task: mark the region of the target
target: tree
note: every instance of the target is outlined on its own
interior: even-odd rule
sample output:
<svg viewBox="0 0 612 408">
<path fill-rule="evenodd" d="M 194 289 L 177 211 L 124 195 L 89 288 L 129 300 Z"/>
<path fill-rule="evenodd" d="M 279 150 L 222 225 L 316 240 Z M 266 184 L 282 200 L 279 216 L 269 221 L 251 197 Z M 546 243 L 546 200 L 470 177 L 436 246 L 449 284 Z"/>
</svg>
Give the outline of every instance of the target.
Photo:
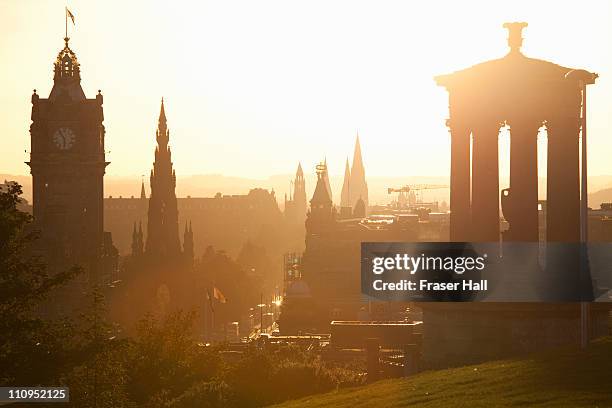
<svg viewBox="0 0 612 408">
<path fill-rule="evenodd" d="M 0 186 L 0 368 L 0 383 L 6 385 L 43 384 L 55 376 L 66 351 L 61 341 L 70 329 L 66 321 L 58 321 L 53 324 L 44 321 L 36 315 L 37 310 L 52 290 L 63 285 L 79 273 L 80 269 L 76 268 L 50 275 L 41 259 L 32 254 L 32 244 L 39 235 L 31 228 L 32 217 L 18 209 L 22 192 L 21 186 L 13 181 Z"/>
</svg>

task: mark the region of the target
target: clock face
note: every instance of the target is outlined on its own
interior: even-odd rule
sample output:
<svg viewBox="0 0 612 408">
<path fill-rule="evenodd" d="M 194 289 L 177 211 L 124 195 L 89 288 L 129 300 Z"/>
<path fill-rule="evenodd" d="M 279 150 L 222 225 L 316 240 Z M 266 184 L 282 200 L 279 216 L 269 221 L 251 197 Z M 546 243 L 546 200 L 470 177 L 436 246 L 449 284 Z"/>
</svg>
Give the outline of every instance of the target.
<svg viewBox="0 0 612 408">
<path fill-rule="evenodd" d="M 57 129 L 53 135 L 53 141 L 57 148 L 61 150 L 67 150 L 73 147 L 76 138 L 75 134 L 72 129 L 66 127 L 62 127 Z"/>
</svg>

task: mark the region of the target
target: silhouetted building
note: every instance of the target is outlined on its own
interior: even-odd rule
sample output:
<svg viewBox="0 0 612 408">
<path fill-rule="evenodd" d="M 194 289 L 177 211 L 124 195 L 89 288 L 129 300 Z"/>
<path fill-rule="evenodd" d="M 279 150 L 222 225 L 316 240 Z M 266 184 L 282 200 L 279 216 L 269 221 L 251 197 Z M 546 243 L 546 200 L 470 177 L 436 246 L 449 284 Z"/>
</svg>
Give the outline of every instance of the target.
<svg viewBox="0 0 612 408">
<path fill-rule="evenodd" d="M 349 188 L 351 208 L 355 208 L 359 199 L 363 200 L 366 210 L 369 204 L 368 192 L 368 188 L 365 176 L 365 170 L 363 162 L 359 137 L 358 134 L 356 138 L 352 167 L 350 174 L 350 190 Z"/>
<path fill-rule="evenodd" d="M 350 218 L 352 215 L 352 206 L 350 192 L 351 177 L 349 161 L 347 156 L 345 167 L 345 171 L 341 193 L 340 210 L 340 218 Z"/>
<path fill-rule="evenodd" d="M 284 248 L 288 239 L 303 246 L 303 222 L 301 226 L 302 232 L 298 232 L 297 223 L 294 229 L 289 229 L 289 222 L 285 220 L 272 193 L 264 189 L 251 189 L 247 194 L 237 195 L 223 195 L 219 193 L 213 197 L 177 197 L 179 225 L 190 223 L 197 232 L 194 236 L 194 251 L 197 258 L 207 246 L 223 249 L 233 256 L 237 255 L 244 242 L 250 239 L 261 245 L 265 245 L 271 251 L 276 247 L 283 247 L 283 252 L 291 248 Z M 113 233 L 113 239 L 122 256 L 131 253 L 132 228 L 126 226 L 131 226 L 135 222 L 142 222 L 143 235 L 146 236 L 148 200 L 135 197 L 108 197 L 104 199 L 105 229 Z"/>
<path fill-rule="evenodd" d="M 398 212 L 385 215 L 373 214 L 366 218 L 364 200 L 358 200 L 351 218 L 339 217 L 332 203 L 326 184 L 327 167 L 324 162 L 317 166 L 317 184 L 310 203 L 310 209 L 306 222 L 305 250 L 302 257 L 292 254 L 288 259 L 300 259 L 297 266 L 290 265 L 286 267 L 285 289 L 286 301 L 281 312 L 279 323 L 281 334 L 295 334 L 299 332 L 328 332 L 331 320 L 356 320 L 363 314 L 363 309 L 368 306 L 361 294 L 360 253 L 362 242 L 434 241 L 446 238 L 444 224 L 435 218 L 424 220 L 420 219 L 418 215 Z M 393 311 L 387 306 L 382 308 L 378 307 L 371 313 L 371 317 L 387 319 Z M 390 307 L 402 309 L 405 305 L 395 304 Z"/>
<path fill-rule="evenodd" d="M 307 216 L 306 225 L 307 231 L 312 230 L 317 231 L 321 229 L 326 229 L 334 221 L 336 216 L 331 197 L 330 190 L 328 187 L 329 180 L 328 179 L 326 162 L 325 162 L 317 166 L 317 182 L 313 196 L 310 202 L 310 211 Z"/>
<path fill-rule="evenodd" d="M 298 166 L 293 184 L 293 192 L 288 201 L 285 195 L 285 207 L 284 211 L 285 217 L 290 224 L 302 225 L 303 227 L 306 218 L 307 208 L 307 201 L 304 176 L 301 163 Z"/>
<path fill-rule="evenodd" d="M 132 258 L 140 258 L 144 253 L 144 241 L 142 227 L 142 222 L 138 223 L 138 230 L 137 227 L 137 223 L 134 222 L 132 237 L 131 254 Z"/>
<path fill-rule="evenodd" d="M 175 194 L 176 182 L 176 176 L 171 159 L 171 151 L 168 145 L 169 137 L 163 99 L 162 100 L 156 135 L 157 145 L 155 152 L 155 159 L 150 177 L 151 189 L 148 210 L 148 224 L 145 251 L 147 257 L 167 260 L 178 257 L 181 252 L 178 230 L 178 216 L 177 199 Z"/>
<path fill-rule="evenodd" d="M 29 165 L 31 170 L 33 186 L 33 212 L 36 228 L 41 230 L 40 246 L 46 261 L 52 269 L 63 268 L 76 264 L 85 268 L 85 278 L 90 283 L 105 282 L 114 271 L 103 270 L 105 265 L 114 265 L 116 261 L 107 260 L 114 255 L 113 248 L 105 247 L 112 244 L 112 239 L 104 234 L 103 191 L 103 179 L 106 166 L 104 142 L 105 135 L 102 94 L 99 90 L 95 98 L 87 99 L 81 85 L 81 71 L 76 55 L 68 46 L 69 38 L 64 38 L 65 46 L 59 53 L 54 64 L 54 83 L 48 99 L 40 98 L 35 89 L 31 99 L 32 105 L 30 133 L 31 137 L 31 149 Z"/>
</svg>

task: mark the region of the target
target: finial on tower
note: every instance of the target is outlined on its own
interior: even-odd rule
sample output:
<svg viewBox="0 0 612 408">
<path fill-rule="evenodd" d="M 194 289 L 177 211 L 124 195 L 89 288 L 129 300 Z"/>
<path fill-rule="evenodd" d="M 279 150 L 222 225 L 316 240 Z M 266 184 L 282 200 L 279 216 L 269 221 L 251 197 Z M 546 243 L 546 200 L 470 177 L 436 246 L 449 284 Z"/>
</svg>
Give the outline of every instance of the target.
<svg viewBox="0 0 612 408">
<path fill-rule="evenodd" d="M 522 30 L 529 25 L 525 22 L 508 22 L 503 25 L 504 28 L 508 29 L 508 45 L 510 48 L 510 53 L 521 53 L 521 48 L 523 40 L 522 35 Z"/>
</svg>

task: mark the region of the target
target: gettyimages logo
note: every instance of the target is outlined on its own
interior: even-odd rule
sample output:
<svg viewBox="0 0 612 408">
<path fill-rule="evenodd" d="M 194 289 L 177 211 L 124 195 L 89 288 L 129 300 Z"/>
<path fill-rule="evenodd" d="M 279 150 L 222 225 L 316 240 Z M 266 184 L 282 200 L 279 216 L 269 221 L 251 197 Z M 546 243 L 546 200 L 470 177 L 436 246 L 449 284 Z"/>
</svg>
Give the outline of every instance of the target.
<svg viewBox="0 0 612 408">
<path fill-rule="evenodd" d="M 368 243 L 362 245 L 362 292 L 383 300 L 414 301 L 470 301 L 475 299 L 480 292 L 486 293 L 489 286 L 487 280 L 481 277 L 487 267 L 489 256 L 487 251 L 476 251 L 470 243 Z"/>
<path fill-rule="evenodd" d="M 612 280 L 612 268 L 608 267 L 610 249 L 608 245 L 591 244 L 587 247 L 576 243 L 549 243 L 544 250 L 537 243 L 524 243 L 508 242 L 501 245 L 497 242 L 485 243 L 450 242 L 380 243 L 361 243 L 361 289 L 363 294 L 384 301 L 435 301 L 537 302 L 569 302 L 582 301 L 611 302 L 612 296 L 607 288 Z"/>
<path fill-rule="evenodd" d="M 396 270 L 401 271 L 408 271 L 412 276 L 420 271 L 451 271 L 459 275 L 463 274 L 467 271 L 474 271 L 472 270 L 482 271 L 485 267 L 485 262 L 488 256 L 487 254 L 480 256 L 455 257 L 449 256 L 444 257 L 440 256 L 427 256 L 423 253 L 418 256 L 413 256 L 406 253 L 402 254 L 397 254 L 393 257 L 374 257 L 372 260 L 372 272 L 378 275 L 382 274 L 386 271 Z"/>
</svg>

